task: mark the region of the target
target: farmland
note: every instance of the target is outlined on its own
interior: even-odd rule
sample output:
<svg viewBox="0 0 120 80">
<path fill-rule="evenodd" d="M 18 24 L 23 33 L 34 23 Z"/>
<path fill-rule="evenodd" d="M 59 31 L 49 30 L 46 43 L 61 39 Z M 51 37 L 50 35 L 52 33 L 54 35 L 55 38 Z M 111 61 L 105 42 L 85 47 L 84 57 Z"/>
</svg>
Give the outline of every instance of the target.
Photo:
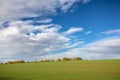
<svg viewBox="0 0 120 80">
<path fill-rule="evenodd" d="M 117 60 L 107 60 L 85 61 L 74 61 L 56 62 L 46 62 L 28 63 L 10 64 L 1 64 L 0 67 L 0 80 L 120 80 L 120 60 L 118 59 L 119 60 L 115 59 Z"/>
</svg>

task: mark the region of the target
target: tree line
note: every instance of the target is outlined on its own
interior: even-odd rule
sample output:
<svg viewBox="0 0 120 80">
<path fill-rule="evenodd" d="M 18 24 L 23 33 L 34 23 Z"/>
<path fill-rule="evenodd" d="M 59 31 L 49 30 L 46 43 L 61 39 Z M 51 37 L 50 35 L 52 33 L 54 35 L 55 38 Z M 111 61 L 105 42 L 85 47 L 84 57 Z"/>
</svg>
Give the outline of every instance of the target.
<svg viewBox="0 0 120 80">
<path fill-rule="evenodd" d="M 71 61 L 80 61 L 84 60 L 80 57 L 77 57 L 73 58 L 63 57 L 65 58 L 61 58 L 54 60 L 56 59 L 50 60 L 49 59 L 45 60 L 33 61 L 32 62 L 58 62 Z M 6 64 L 10 64 L 23 63 L 32 63 L 29 61 L 27 61 L 27 62 L 23 60 L 17 60 L 15 61 L 8 61 L 4 63 Z M 0 64 L 4 64 L 2 63 L 0 63 Z"/>
<path fill-rule="evenodd" d="M 4 63 L 7 64 L 12 64 L 21 63 L 25 63 L 25 61 L 23 60 L 18 60 L 16 61 L 8 61 Z"/>
<path fill-rule="evenodd" d="M 80 57 L 78 57 L 72 58 L 65 57 L 61 59 L 60 58 L 56 60 L 41 60 L 38 62 L 57 62 L 70 61 L 80 61 L 84 60 Z"/>
</svg>

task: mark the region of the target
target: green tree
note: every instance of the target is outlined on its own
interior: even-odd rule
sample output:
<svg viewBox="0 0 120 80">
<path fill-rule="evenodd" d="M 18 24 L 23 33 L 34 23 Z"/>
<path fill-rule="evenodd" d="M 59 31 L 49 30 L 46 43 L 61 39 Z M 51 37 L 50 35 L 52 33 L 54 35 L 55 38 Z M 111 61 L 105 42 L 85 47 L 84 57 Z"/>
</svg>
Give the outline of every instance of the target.
<svg viewBox="0 0 120 80">
<path fill-rule="evenodd" d="M 82 61 L 83 59 L 80 57 L 79 57 L 74 58 L 78 61 Z"/>
<path fill-rule="evenodd" d="M 60 59 L 55 60 L 58 62 L 59 62 L 63 61 Z"/>
<path fill-rule="evenodd" d="M 63 61 L 71 61 L 71 58 L 64 57 L 62 60 Z"/>
</svg>

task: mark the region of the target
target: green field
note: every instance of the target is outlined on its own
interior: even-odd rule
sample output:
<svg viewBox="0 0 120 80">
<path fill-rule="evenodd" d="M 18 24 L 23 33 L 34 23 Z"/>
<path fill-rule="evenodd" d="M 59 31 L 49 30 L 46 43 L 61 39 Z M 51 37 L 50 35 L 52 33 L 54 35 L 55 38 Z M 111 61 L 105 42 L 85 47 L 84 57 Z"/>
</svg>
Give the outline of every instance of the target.
<svg viewBox="0 0 120 80">
<path fill-rule="evenodd" d="M 120 80 L 120 60 L 102 60 L 100 61 L 77 61 L 61 62 L 46 62 L 30 63 L 13 64 L 8 64 L 0 65 L 0 80 Z"/>
</svg>

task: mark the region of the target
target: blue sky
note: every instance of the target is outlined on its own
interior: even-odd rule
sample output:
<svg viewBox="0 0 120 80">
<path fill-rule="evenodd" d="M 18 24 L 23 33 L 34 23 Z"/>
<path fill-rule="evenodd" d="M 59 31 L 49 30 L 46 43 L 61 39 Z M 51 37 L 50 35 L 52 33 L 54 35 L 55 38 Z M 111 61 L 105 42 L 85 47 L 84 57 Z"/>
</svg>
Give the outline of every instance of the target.
<svg viewBox="0 0 120 80">
<path fill-rule="evenodd" d="M 61 25 L 65 26 L 65 29 L 71 27 L 69 26 L 78 27 L 84 27 L 84 29 L 89 31 L 89 30 L 95 32 L 93 33 L 98 33 L 108 30 L 113 29 L 111 30 L 115 29 L 119 29 L 120 27 L 119 20 L 120 22 L 120 15 L 119 17 L 120 11 L 120 1 L 118 0 L 91 0 L 91 1 L 85 4 L 79 3 L 78 3 L 77 7 L 78 7 L 73 13 L 69 12 L 67 14 L 63 14 L 56 16 L 55 17 L 53 22 L 59 24 L 63 24 Z"/>
<path fill-rule="evenodd" d="M 21 59 L 26 60 L 34 60 L 51 59 L 55 59 L 65 57 L 74 57 L 79 56 L 83 58 L 84 59 L 119 59 L 120 57 L 120 22 L 120 1 L 118 0 L 51 0 L 43 0 L 45 1 L 37 0 L 29 0 L 29 2 L 27 2 L 23 0 L 1 0 L 0 3 L 0 36 L 0 61 L 17 60 Z"/>
</svg>

